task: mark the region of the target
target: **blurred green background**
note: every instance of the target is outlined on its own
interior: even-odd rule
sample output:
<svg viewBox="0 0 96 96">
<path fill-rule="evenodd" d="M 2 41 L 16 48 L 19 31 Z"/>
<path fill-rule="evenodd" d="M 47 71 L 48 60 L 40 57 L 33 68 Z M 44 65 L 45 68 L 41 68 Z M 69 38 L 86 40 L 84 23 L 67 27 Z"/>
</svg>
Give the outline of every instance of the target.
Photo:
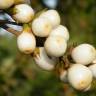
<svg viewBox="0 0 96 96">
<path fill-rule="evenodd" d="M 96 83 L 95 79 L 92 85 L 92 89 L 90 91 L 86 92 L 79 92 L 71 88 L 70 85 L 65 84 L 59 80 L 59 78 L 52 72 L 48 72 L 41 69 L 34 63 L 34 61 L 31 56 L 27 55 L 25 55 L 19 52 L 16 43 L 16 37 L 12 36 L 9 34 L 2 35 L 1 33 L 0 38 L 0 96 L 96 96 Z M 56 4 L 54 8 L 55 9 L 60 13 L 61 19 L 61 24 L 65 25 L 69 29 L 70 35 L 70 39 L 69 44 L 76 43 L 78 44 L 83 43 L 89 43 L 95 46 L 96 46 L 96 0 L 58 0 L 54 0 Z M 45 8 L 52 8 L 48 5 L 47 5 L 43 3 L 48 1 L 49 0 L 31 0 L 31 4 L 32 6 L 36 11 L 37 12 L 42 10 Z"/>
</svg>

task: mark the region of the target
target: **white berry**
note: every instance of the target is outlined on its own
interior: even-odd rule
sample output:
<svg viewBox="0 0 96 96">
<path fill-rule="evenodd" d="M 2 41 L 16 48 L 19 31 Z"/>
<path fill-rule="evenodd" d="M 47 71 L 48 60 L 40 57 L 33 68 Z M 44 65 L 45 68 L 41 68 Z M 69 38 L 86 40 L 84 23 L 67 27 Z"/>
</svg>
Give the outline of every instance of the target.
<svg viewBox="0 0 96 96">
<path fill-rule="evenodd" d="M 73 49 L 72 53 L 72 57 L 75 62 L 78 63 L 85 65 L 87 65 L 93 61 L 95 59 L 96 55 L 96 51 L 94 47 L 92 45 L 88 44 L 82 44 Z"/>
<path fill-rule="evenodd" d="M 17 22 L 22 23 L 27 23 L 31 21 L 32 21 L 32 20 L 34 16 L 34 10 L 31 8 L 32 7 L 26 4 L 18 4 L 20 5 L 16 5 L 14 8 L 15 14 L 13 14 L 13 17 Z"/>
<path fill-rule="evenodd" d="M 53 70 L 56 64 L 58 59 L 54 57 L 50 57 L 47 55 L 45 50 L 44 47 L 39 47 L 41 48 L 38 48 L 39 53 L 38 51 L 36 55 L 35 53 L 34 59 L 37 65 L 41 68 L 45 70 L 49 70 L 47 71 Z"/>
<path fill-rule="evenodd" d="M 69 68 L 68 71 L 68 78 L 69 82 L 72 86 L 74 88 L 78 90 L 83 90 L 87 88 L 91 83 L 92 81 L 92 76 L 93 78 L 92 73 L 89 69 L 89 68 L 81 64 L 75 64 Z"/>
<path fill-rule="evenodd" d="M 40 15 L 40 17 L 44 17 L 48 19 L 50 22 L 53 28 L 57 27 L 60 23 L 60 18 L 59 13 L 55 10 L 49 10 L 45 12 Z"/>
<path fill-rule="evenodd" d="M 69 34 L 68 30 L 65 26 L 61 25 L 58 26 L 54 29 L 53 30 L 50 34 L 50 36 L 63 36 L 67 42 L 69 39 Z"/>
<path fill-rule="evenodd" d="M 94 78 L 96 78 L 96 64 L 92 64 L 94 65 L 90 65 L 89 68 L 92 72 Z"/>
<path fill-rule="evenodd" d="M 0 0 L 0 9 L 5 9 L 10 7 L 14 4 L 14 0 Z"/>
<path fill-rule="evenodd" d="M 25 31 L 21 33 L 17 38 L 17 44 L 20 51 L 26 54 L 28 54 L 32 53 L 35 49 L 36 45 L 36 41 L 35 38 L 31 32 L 25 32 Z"/>
<path fill-rule="evenodd" d="M 46 51 L 49 56 L 53 56 L 58 57 L 63 56 L 66 51 L 67 47 L 67 45 L 66 41 L 63 37 L 59 36 L 50 36 L 50 38 L 49 36 L 45 42 L 44 46 Z"/>
<path fill-rule="evenodd" d="M 39 37 L 47 37 L 50 33 L 52 29 L 52 27 L 49 21 L 45 18 L 36 18 L 32 23 L 32 29 L 34 34 Z"/>
</svg>

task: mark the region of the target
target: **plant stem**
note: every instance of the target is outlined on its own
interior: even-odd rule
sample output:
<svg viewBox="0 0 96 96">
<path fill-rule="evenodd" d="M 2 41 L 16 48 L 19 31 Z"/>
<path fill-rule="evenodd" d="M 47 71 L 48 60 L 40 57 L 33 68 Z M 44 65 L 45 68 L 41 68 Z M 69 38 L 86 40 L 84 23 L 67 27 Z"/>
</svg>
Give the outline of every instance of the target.
<svg viewBox="0 0 96 96">
<path fill-rule="evenodd" d="M 18 24 L 15 22 L 10 21 L 6 20 L 0 20 L 0 27 L 3 28 L 9 32 L 15 35 L 16 36 L 18 36 L 21 32 L 18 31 L 14 29 L 9 27 L 6 25 L 5 24 L 20 25 L 21 25 L 23 24 Z"/>
<path fill-rule="evenodd" d="M 19 36 L 21 32 L 16 31 L 18 30 L 14 30 L 14 29 L 9 27 L 8 29 L 7 27 L 7 31 L 15 35 L 15 36 Z"/>
<path fill-rule="evenodd" d="M 3 25 L 2 28 L 3 28 L 7 31 L 15 35 L 15 36 L 19 36 L 21 33 L 21 31 L 18 31 L 5 25 Z"/>
<path fill-rule="evenodd" d="M 22 24 L 18 24 L 15 22 L 14 22 L 7 20 L 0 20 L 0 25 L 9 24 L 18 25 L 22 26 Z"/>
</svg>

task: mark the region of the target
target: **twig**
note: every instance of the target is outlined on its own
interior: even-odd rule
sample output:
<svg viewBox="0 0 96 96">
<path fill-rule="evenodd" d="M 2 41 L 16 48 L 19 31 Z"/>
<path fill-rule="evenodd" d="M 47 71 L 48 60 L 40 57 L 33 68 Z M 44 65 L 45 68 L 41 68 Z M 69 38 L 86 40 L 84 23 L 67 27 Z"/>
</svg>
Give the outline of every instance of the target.
<svg viewBox="0 0 96 96">
<path fill-rule="evenodd" d="M 18 36 L 21 32 L 18 31 L 10 27 L 9 27 L 6 25 L 5 24 L 20 25 L 21 25 L 23 24 L 18 24 L 15 22 L 14 22 L 7 20 L 0 20 L 0 27 L 13 34 L 16 36 Z"/>
<path fill-rule="evenodd" d="M 0 25 L 9 24 L 17 25 L 22 26 L 22 24 L 18 24 L 15 22 L 14 22 L 7 20 L 0 20 Z"/>
<path fill-rule="evenodd" d="M 17 31 L 11 28 L 7 28 L 7 31 L 17 36 L 20 35 L 20 32 Z"/>
<path fill-rule="evenodd" d="M 2 28 L 3 28 L 7 31 L 15 35 L 16 36 L 20 35 L 21 33 L 21 31 L 18 31 L 14 29 L 7 26 L 8 25 L 3 25 Z"/>
</svg>

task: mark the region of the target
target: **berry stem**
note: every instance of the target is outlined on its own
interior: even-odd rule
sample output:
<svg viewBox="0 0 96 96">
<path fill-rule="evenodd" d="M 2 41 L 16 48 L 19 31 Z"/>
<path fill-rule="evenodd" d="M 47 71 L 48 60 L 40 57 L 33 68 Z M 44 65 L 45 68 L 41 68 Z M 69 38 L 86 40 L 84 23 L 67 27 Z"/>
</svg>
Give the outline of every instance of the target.
<svg viewBox="0 0 96 96">
<path fill-rule="evenodd" d="M 24 32 L 32 32 L 32 31 L 29 25 L 28 24 L 24 24 L 23 27 Z"/>
</svg>

